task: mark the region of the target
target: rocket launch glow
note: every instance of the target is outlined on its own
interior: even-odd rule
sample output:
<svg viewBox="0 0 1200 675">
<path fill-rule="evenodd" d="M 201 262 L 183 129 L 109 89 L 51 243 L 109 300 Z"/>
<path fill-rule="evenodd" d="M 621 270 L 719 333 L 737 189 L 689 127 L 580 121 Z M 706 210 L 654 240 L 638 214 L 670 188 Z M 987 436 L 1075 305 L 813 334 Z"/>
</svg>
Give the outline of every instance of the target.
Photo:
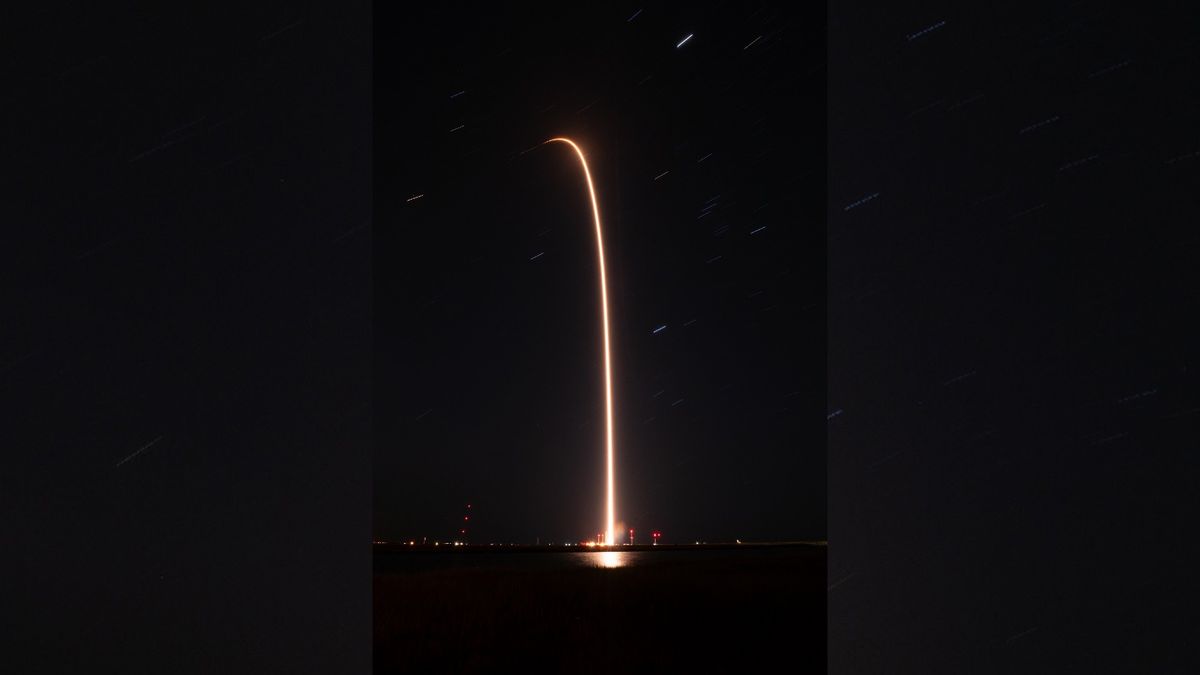
<svg viewBox="0 0 1200 675">
<path fill-rule="evenodd" d="M 591 201 L 595 227 L 599 264 L 603 332 L 606 414 L 607 484 L 607 518 L 605 534 L 605 544 L 611 546 L 615 544 L 614 454 L 610 345 L 605 266 L 601 224 L 596 195 L 586 158 L 578 145 L 569 139 L 559 137 L 546 140 L 543 145 L 561 141 L 571 146 L 577 154 L 583 168 Z"/>
</svg>

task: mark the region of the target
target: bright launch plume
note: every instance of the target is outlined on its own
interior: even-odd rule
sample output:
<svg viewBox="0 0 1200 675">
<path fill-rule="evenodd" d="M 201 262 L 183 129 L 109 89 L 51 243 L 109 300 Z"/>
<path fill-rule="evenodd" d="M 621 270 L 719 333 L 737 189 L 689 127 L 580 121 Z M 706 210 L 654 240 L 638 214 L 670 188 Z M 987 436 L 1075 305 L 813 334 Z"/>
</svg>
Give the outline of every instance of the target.
<svg viewBox="0 0 1200 675">
<path fill-rule="evenodd" d="M 605 543 L 610 546 L 615 544 L 614 454 L 610 345 L 605 263 L 601 223 L 595 189 L 586 159 L 580 147 L 570 139 L 558 137 L 550 139 L 543 144 L 562 142 L 567 144 L 576 152 L 583 169 L 591 201 L 595 227 L 600 276 L 601 306 L 603 337 L 605 387 L 606 435 L 607 497 L 607 506 L 605 536 Z"/>
</svg>

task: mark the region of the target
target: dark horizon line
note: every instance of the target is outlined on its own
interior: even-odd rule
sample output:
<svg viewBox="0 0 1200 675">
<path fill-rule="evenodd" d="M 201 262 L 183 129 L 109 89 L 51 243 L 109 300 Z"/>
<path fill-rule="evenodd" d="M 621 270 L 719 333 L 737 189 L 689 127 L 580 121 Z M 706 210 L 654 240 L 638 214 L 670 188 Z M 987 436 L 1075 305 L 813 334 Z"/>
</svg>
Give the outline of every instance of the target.
<svg viewBox="0 0 1200 675">
<path fill-rule="evenodd" d="M 605 551 L 616 550 L 627 550 L 710 547 L 760 547 L 783 546 L 828 546 L 827 540 L 742 541 L 723 541 L 683 543 L 650 543 L 605 545 L 590 543 L 565 543 L 527 544 L 488 542 L 490 543 L 444 542 L 438 541 L 425 543 L 373 540 L 372 545 L 375 550 L 421 550 L 445 547 L 463 549 L 493 549 L 497 547 L 509 549 L 584 549 Z"/>
</svg>

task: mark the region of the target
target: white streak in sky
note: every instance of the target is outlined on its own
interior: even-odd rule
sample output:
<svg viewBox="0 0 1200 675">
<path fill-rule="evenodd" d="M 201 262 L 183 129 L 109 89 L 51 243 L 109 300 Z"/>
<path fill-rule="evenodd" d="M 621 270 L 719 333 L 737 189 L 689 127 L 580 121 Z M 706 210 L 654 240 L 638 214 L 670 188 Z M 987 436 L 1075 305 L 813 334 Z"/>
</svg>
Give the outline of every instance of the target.
<svg viewBox="0 0 1200 675">
<path fill-rule="evenodd" d="M 945 25 L 946 21 L 941 21 L 933 25 L 915 33 L 907 36 L 907 39 L 910 41 L 920 36 L 928 33 L 941 27 Z"/>
<path fill-rule="evenodd" d="M 874 193 L 847 206 L 842 210 L 848 211 L 861 205 L 878 197 L 880 193 Z"/>
<path fill-rule="evenodd" d="M 133 453 L 129 455 L 114 466 L 118 467 L 140 454 L 160 441 L 164 437 L 161 435 L 150 442 L 143 446 Z"/>
</svg>

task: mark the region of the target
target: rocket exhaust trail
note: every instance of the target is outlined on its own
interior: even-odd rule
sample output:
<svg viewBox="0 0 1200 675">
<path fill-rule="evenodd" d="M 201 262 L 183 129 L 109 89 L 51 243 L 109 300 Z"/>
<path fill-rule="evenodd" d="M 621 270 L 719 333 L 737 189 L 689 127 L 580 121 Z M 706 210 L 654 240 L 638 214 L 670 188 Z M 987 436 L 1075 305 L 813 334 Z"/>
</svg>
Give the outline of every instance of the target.
<svg viewBox="0 0 1200 675">
<path fill-rule="evenodd" d="M 569 139 L 560 137 L 547 140 L 543 145 L 555 142 L 562 142 L 570 145 L 577 155 L 583 168 L 591 201 L 595 227 L 597 248 L 599 262 L 604 352 L 606 421 L 607 505 L 605 544 L 611 546 L 615 544 L 614 461 L 613 421 L 612 404 L 611 365 L 606 279 L 601 224 L 596 195 L 586 158 L 578 145 Z"/>
</svg>

